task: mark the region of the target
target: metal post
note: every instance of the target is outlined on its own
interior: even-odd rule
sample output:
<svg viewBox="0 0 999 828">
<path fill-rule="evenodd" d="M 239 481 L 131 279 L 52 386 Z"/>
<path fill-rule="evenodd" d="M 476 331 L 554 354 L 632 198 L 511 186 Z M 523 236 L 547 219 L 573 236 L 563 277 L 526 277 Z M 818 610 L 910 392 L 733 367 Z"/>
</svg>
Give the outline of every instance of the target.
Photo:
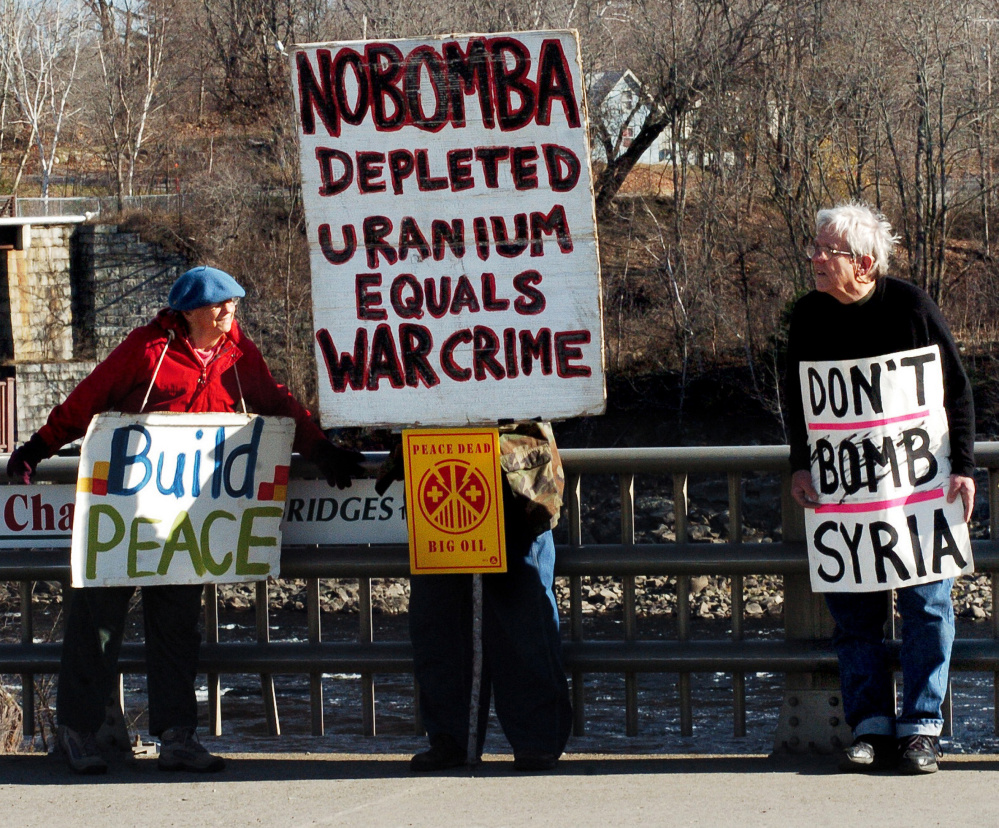
<svg viewBox="0 0 999 828">
<path fill-rule="evenodd" d="M 578 548 L 581 544 L 581 502 L 580 489 L 581 477 L 577 474 L 568 474 L 565 491 L 569 510 L 568 529 L 570 546 Z M 582 599 L 581 592 L 582 576 L 572 575 L 570 579 L 570 639 L 574 642 L 583 641 L 582 626 Z M 585 735 L 585 697 L 582 672 L 574 669 L 571 675 L 572 681 L 573 733 L 578 736 Z"/>
<path fill-rule="evenodd" d="M 688 539 L 688 478 L 686 473 L 673 474 L 674 513 L 675 517 L 675 535 L 677 543 L 686 543 Z M 682 642 L 688 641 L 690 637 L 690 575 L 678 575 L 676 581 L 677 638 Z M 682 737 L 689 737 L 693 735 L 691 690 L 691 673 L 681 672 L 679 678 L 680 732 Z"/>
<path fill-rule="evenodd" d="M 373 625 L 371 591 L 371 579 L 361 577 L 359 581 L 358 599 L 359 607 L 359 638 L 362 643 L 369 643 L 373 641 Z M 362 672 L 362 723 L 363 731 L 366 736 L 375 736 L 377 732 L 375 713 L 375 692 L 373 674 L 369 672 Z"/>
<path fill-rule="evenodd" d="M 22 734 L 25 740 L 31 739 L 34 735 L 35 717 L 35 708 L 34 677 L 32 673 L 23 673 L 21 677 L 22 685 Z M 21 644 L 33 644 L 34 632 L 33 627 L 32 582 L 23 580 L 20 584 L 21 631 Z"/>
<path fill-rule="evenodd" d="M 306 583 L 307 593 L 308 639 L 310 644 L 318 645 L 322 642 L 321 627 L 320 581 L 316 578 L 309 578 Z M 321 736 L 325 734 L 324 717 L 324 698 L 321 671 L 309 673 L 310 687 L 311 732 L 313 736 Z"/>
<path fill-rule="evenodd" d="M 990 468 L 988 472 L 988 492 L 990 535 L 990 539 L 995 540 L 999 537 L 999 468 Z M 993 640 L 999 639 L 999 572 L 994 571 L 989 573 L 990 577 L 992 597 L 991 632 Z M 999 672 L 994 672 L 993 677 L 994 712 L 994 732 L 999 733 Z"/>
<path fill-rule="evenodd" d="M 729 540 L 732 543 L 741 543 L 743 538 L 742 525 L 742 481 L 740 473 L 728 473 L 728 484 L 729 524 L 728 530 Z M 743 625 L 744 599 L 743 578 L 741 574 L 731 575 L 731 607 L 732 641 L 739 641 L 743 640 Z M 733 673 L 733 732 L 736 737 L 744 737 L 746 733 L 745 675 L 741 673 Z"/>
<path fill-rule="evenodd" d="M 838 674 L 813 673 L 787 673 L 785 680 L 785 691 L 775 738 L 774 751 L 797 753 L 809 752 L 830 753 L 850 743 L 851 734 L 843 716 Z M 784 604 L 785 638 L 790 641 L 814 641 L 832 638 L 834 625 L 822 596 L 812 592 L 807 571 L 803 573 L 784 573 Z M 790 471 L 782 475 L 781 503 L 782 509 L 782 537 L 785 542 L 804 542 L 806 538 L 803 509 L 791 498 Z"/>
<path fill-rule="evenodd" d="M 634 501 L 634 474 L 620 474 L 621 525 L 621 543 L 625 546 L 633 546 L 635 542 Z M 625 576 L 622 580 L 623 602 L 623 616 L 624 636 L 626 641 L 633 641 L 637 638 L 636 621 L 635 576 Z M 626 735 L 637 736 L 638 730 L 637 675 L 633 672 L 625 672 L 625 705 Z"/>
<path fill-rule="evenodd" d="M 255 587 L 255 614 L 257 638 L 258 643 L 269 643 L 270 639 L 269 626 L 269 604 L 268 581 L 257 581 Z M 269 735 L 274 736 L 280 736 L 280 726 L 274 684 L 272 675 L 268 673 L 260 673 L 262 694 Z"/>
<path fill-rule="evenodd" d="M 209 732 L 214 736 L 220 736 L 222 732 L 222 722 L 220 700 L 220 676 L 216 673 L 209 673 L 206 677 L 208 696 L 208 724 Z M 206 584 L 204 590 L 204 601 L 205 633 L 207 641 L 212 644 L 217 644 L 219 640 L 218 609 L 218 588 L 216 584 Z"/>
<path fill-rule="evenodd" d="M 478 728 L 482 687 L 483 655 L 482 626 L 483 602 L 483 590 L 482 575 L 476 572 L 472 577 L 473 615 L 472 620 L 472 645 L 473 653 L 471 690 L 469 704 L 469 712 L 468 735 L 466 751 L 466 760 L 469 767 L 473 767 L 477 763 L 478 755 L 477 747 L 478 739 Z"/>
</svg>

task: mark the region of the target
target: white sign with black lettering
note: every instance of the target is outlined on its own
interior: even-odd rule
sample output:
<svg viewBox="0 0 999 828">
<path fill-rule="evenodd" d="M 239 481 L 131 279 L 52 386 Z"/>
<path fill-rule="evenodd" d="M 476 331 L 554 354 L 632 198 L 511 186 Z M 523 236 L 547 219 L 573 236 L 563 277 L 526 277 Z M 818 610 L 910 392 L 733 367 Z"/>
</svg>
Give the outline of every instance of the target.
<svg viewBox="0 0 999 828">
<path fill-rule="evenodd" d="M 974 571 L 970 542 L 961 499 L 949 504 L 946 497 L 950 474 L 950 445 L 939 347 L 933 346 L 866 359 L 800 363 L 799 376 L 810 449 L 812 479 L 822 506 L 805 511 L 811 586 L 817 592 L 862 592 L 883 590 L 937 581 Z"/>
<path fill-rule="evenodd" d="M 325 427 L 356 424 L 463 426 L 542 416 L 549 420 L 604 412 L 605 404 L 601 289 L 582 63 L 575 31 L 542 31 L 306 44 L 291 49 L 291 77 L 301 154 L 302 196 L 308 227 L 321 420 Z"/>
</svg>

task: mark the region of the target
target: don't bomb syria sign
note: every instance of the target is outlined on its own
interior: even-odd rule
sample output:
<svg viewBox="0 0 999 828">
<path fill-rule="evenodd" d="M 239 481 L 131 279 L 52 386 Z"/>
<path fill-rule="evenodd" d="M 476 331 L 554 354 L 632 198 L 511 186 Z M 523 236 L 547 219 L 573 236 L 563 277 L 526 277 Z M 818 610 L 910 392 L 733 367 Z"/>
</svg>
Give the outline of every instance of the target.
<svg viewBox="0 0 999 828">
<path fill-rule="evenodd" d="M 812 479 L 822 505 L 805 511 L 811 585 L 815 591 L 875 591 L 936 581 L 973 571 L 969 534 L 960 497 L 948 504 L 946 498 L 950 473 L 950 446 L 939 348 L 933 346 L 869 359 L 801 363 L 799 376 L 810 445 Z"/>
<path fill-rule="evenodd" d="M 539 416 L 551 419 L 604 411 L 600 286 L 586 122 L 577 39 L 573 32 L 548 31 L 484 36 L 451 36 L 433 39 L 315 44 L 293 49 L 291 65 L 298 118 L 304 198 L 309 236 L 321 414 L 324 425 L 364 424 L 457 425 Z"/>
<path fill-rule="evenodd" d="M 82 445 L 72 541 L 72 583 L 74 587 L 252 581 L 279 575 L 281 532 L 295 424 L 291 418 L 228 414 L 157 413 L 141 415 L 107 413 L 94 418 Z"/>
</svg>

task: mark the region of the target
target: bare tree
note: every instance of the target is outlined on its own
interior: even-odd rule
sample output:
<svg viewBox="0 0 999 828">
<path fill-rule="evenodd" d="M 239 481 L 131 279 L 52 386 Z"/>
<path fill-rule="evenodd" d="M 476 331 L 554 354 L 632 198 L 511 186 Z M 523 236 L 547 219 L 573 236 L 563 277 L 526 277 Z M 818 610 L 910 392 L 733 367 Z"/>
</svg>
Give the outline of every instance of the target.
<svg viewBox="0 0 999 828">
<path fill-rule="evenodd" d="M 119 3 L 108 0 L 86 0 L 97 28 L 96 63 L 99 68 L 101 94 L 91 97 L 96 123 L 100 125 L 105 160 L 114 176 L 115 193 L 121 209 L 124 197 L 132 195 L 137 161 L 148 137 L 151 118 L 163 104 L 157 99 L 167 32 L 171 22 L 172 0 L 125 0 Z"/>
<path fill-rule="evenodd" d="M 663 132 L 667 130 L 678 159 L 687 154 L 682 148 L 687 122 L 700 102 L 715 89 L 720 77 L 747 71 L 762 46 L 763 24 L 775 5 L 764 0 L 636 0 L 621 35 L 629 38 L 631 59 L 639 66 L 649 104 L 646 117 L 628 147 L 618 155 L 609 159 L 595 182 L 597 213 L 605 213 L 631 170 Z"/>
<path fill-rule="evenodd" d="M 40 190 L 43 197 L 47 197 L 53 169 L 58 160 L 57 152 L 62 132 L 69 117 L 74 114 L 69 105 L 71 91 L 76 78 L 84 31 L 83 7 L 73 0 L 5 0 L 0 33 L 0 58 L 10 79 L 10 89 L 30 130 L 30 141 L 36 148 L 41 176 Z"/>
<path fill-rule="evenodd" d="M 283 53 L 286 44 L 319 39 L 334 39 L 342 35 L 333 4 L 320 0 L 202 0 L 197 22 L 200 36 L 207 45 L 214 69 L 212 93 L 221 111 L 244 118 L 261 117 L 274 107 L 285 105 L 289 94 L 287 60 Z M 340 13 L 346 14 L 348 4 L 344 3 Z"/>
<path fill-rule="evenodd" d="M 910 275 L 939 302 L 944 288 L 947 265 L 946 248 L 956 207 L 969 203 L 968 195 L 962 192 L 961 180 L 971 161 L 974 142 L 972 126 L 979 118 L 964 75 L 966 67 L 961 54 L 966 34 L 966 22 L 975 10 L 972 3 L 931 2 L 915 7 L 905 6 L 886 20 L 885 38 L 896 47 L 901 71 L 892 83 L 902 87 L 903 99 L 892 99 L 883 87 L 879 105 L 894 172 L 893 179 L 901 215 L 898 227 L 904 239 Z"/>
<path fill-rule="evenodd" d="M 995 115 L 996 105 L 993 86 L 993 28 L 999 21 L 998 17 L 975 17 L 968 20 L 967 37 L 967 74 L 971 84 L 970 94 L 974 101 L 974 108 L 979 115 L 973 122 L 972 127 L 979 168 L 980 210 L 982 225 L 982 247 L 985 258 L 992 258 L 992 217 L 995 194 L 994 160 L 995 144 Z"/>
<path fill-rule="evenodd" d="M 27 162 L 33 148 L 31 141 L 32 134 L 25 134 L 26 123 L 20 118 L 11 91 L 11 76 L 6 70 L 5 62 L 0 61 L 0 74 L 3 80 L 2 91 L 0 95 L 0 160 L 7 154 L 16 156 L 15 173 L 9 184 L 10 191 L 16 195 Z M 8 22 L 5 16 L 0 23 L 0 29 L 6 30 Z M 8 10 L 5 6 L 2 13 L 6 16 Z"/>
</svg>

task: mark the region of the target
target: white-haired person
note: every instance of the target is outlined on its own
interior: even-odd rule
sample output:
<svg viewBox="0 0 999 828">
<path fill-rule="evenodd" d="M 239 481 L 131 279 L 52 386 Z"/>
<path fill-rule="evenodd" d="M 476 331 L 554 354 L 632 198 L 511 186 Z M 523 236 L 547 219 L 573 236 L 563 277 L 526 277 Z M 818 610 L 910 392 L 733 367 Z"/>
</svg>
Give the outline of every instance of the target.
<svg viewBox="0 0 999 828">
<path fill-rule="evenodd" d="M 815 288 L 795 304 L 790 323 L 785 395 L 791 446 L 792 496 L 806 510 L 820 506 L 810 471 L 810 451 L 804 413 L 804 390 L 799 383 L 800 362 L 865 359 L 933 345 L 939 346 L 942 361 L 944 402 L 949 427 L 951 472 L 947 492 L 948 503 L 961 497 L 967 522 L 974 505 L 974 412 L 971 388 L 952 336 L 939 308 L 923 290 L 911 283 L 887 275 L 889 262 L 897 240 L 886 218 L 866 205 L 851 203 L 817 212 L 815 240 L 805 249 L 812 266 Z M 950 579 L 896 589 L 897 608 L 902 620 L 901 664 L 903 687 L 901 710 L 897 709 L 890 656 L 884 639 L 889 605 L 886 592 L 826 592 L 826 601 L 836 625 L 834 640 L 838 655 L 845 717 L 856 739 L 841 755 L 840 769 L 850 772 L 895 768 L 909 774 L 936 772 L 941 754 L 939 739 L 943 723 L 941 708 L 947 688 L 954 624 Z"/>
<path fill-rule="evenodd" d="M 246 292 L 227 272 L 203 265 L 187 271 L 173 284 L 166 307 L 149 323 L 132 331 L 50 414 L 47 421 L 29 441 L 11 453 L 7 475 L 28 483 L 39 462 L 84 435 L 93 416 L 103 412 L 248 412 L 292 417 L 297 422 L 293 449 L 313 461 L 331 484 L 344 488 L 360 473 L 360 453 L 334 446 L 290 392 L 274 380 L 260 352 L 235 321 L 237 302 Z M 224 769 L 224 758 L 212 754 L 198 741 L 195 684 L 201 638 L 199 624 L 203 588 L 198 584 L 149 586 L 141 588 L 147 665 L 149 733 L 161 739 L 159 769 L 212 772 Z M 73 590 L 63 643 L 57 698 L 58 744 L 73 771 L 86 774 L 102 774 L 109 768 L 95 737 L 108 713 L 109 700 L 115 696 L 118 658 L 133 587 L 90 587 Z"/>
</svg>

